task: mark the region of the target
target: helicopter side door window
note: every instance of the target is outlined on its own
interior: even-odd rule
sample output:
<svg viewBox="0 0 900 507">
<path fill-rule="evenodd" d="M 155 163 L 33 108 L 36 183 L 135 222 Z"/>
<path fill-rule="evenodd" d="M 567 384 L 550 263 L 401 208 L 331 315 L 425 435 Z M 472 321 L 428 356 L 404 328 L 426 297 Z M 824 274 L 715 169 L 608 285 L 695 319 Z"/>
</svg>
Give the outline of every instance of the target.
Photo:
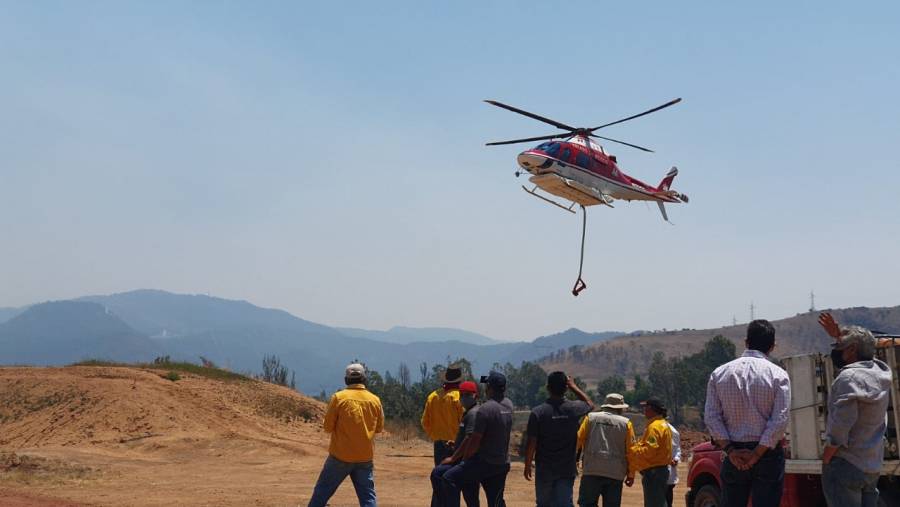
<svg viewBox="0 0 900 507">
<path fill-rule="evenodd" d="M 563 150 L 561 158 L 559 159 L 565 162 L 570 162 L 571 154 L 571 149 L 567 147 Z"/>
</svg>

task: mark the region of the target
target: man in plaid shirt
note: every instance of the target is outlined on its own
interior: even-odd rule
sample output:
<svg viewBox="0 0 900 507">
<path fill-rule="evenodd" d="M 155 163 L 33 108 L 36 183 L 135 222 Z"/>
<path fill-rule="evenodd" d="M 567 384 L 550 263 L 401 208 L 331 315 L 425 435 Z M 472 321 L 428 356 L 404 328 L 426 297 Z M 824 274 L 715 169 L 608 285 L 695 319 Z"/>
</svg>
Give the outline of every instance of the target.
<svg viewBox="0 0 900 507">
<path fill-rule="evenodd" d="M 747 327 L 746 350 L 742 356 L 717 368 L 709 377 L 704 420 L 714 441 L 726 454 L 720 474 L 723 485 L 722 506 L 746 507 L 748 498 L 752 496 L 753 507 L 777 507 L 780 503 L 783 484 L 785 460 L 781 442 L 789 420 L 790 398 L 790 383 L 787 373 L 769 360 L 768 356 L 775 347 L 775 329 L 767 320 L 754 320 Z"/>
</svg>

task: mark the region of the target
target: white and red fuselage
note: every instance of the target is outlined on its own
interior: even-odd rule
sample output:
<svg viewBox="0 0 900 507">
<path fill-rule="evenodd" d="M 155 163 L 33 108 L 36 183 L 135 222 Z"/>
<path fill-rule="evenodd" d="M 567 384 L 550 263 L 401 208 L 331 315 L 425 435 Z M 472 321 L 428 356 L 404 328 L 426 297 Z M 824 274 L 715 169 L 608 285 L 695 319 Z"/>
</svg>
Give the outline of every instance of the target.
<svg viewBox="0 0 900 507">
<path fill-rule="evenodd" d="M 669 189 L 677 172 L 674 166 L 656 188 L 627 175 L 618 168 L 615 157 L 606 153 L 600 145 L 583 135 L 576 135 L 568 139 L 549 141 L 519 154 L 517 160 L 522 169 L 532 174 L 530 181 L 547 192 L 586 206 L 609 203 L 614 199 L 652 201 L 660 203 L 678 203 L 687 202 L 687 196 Z"/>
</svg>

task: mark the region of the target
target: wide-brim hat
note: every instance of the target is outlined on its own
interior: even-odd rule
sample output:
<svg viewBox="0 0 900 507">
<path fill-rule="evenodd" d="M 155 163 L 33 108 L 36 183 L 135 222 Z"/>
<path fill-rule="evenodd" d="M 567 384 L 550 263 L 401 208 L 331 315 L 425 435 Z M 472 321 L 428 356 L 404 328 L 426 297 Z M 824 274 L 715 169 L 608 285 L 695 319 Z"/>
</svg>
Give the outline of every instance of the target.
<svg viewBox="0 0 900 507">
<path fill-rule="evenodd" d="M 461 367 L 457 365 L 450 365 L 441 375 L 441 383 L 457 383 L 463 381 L 462 371 Z"/>
<path fill-rule="evenodd" d="M 624 396 L 620 394 L 616 393 L 611 393 L 605 396 L 604 402 L 601 406 L 601 408 L 620 409 L 625 409 L 630 406 L 624 401 Z"/>
</svg>

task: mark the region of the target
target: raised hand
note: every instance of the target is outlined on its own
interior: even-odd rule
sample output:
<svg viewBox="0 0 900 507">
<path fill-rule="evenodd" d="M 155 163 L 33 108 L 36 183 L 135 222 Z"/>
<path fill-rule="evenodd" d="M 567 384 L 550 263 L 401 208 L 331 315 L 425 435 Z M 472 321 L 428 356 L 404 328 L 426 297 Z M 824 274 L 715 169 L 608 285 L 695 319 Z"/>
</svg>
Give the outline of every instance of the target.
<svg viewBox="0 0 900 507">
<path fill-rule="evenodd" d="M 841 335 L 840 328 L 839 326 L 831 314 L 827 312 L 824 312 L 819 315 L 818 321 L 828 335 L 835 339 L 839 339 Z"/>
</svg>

